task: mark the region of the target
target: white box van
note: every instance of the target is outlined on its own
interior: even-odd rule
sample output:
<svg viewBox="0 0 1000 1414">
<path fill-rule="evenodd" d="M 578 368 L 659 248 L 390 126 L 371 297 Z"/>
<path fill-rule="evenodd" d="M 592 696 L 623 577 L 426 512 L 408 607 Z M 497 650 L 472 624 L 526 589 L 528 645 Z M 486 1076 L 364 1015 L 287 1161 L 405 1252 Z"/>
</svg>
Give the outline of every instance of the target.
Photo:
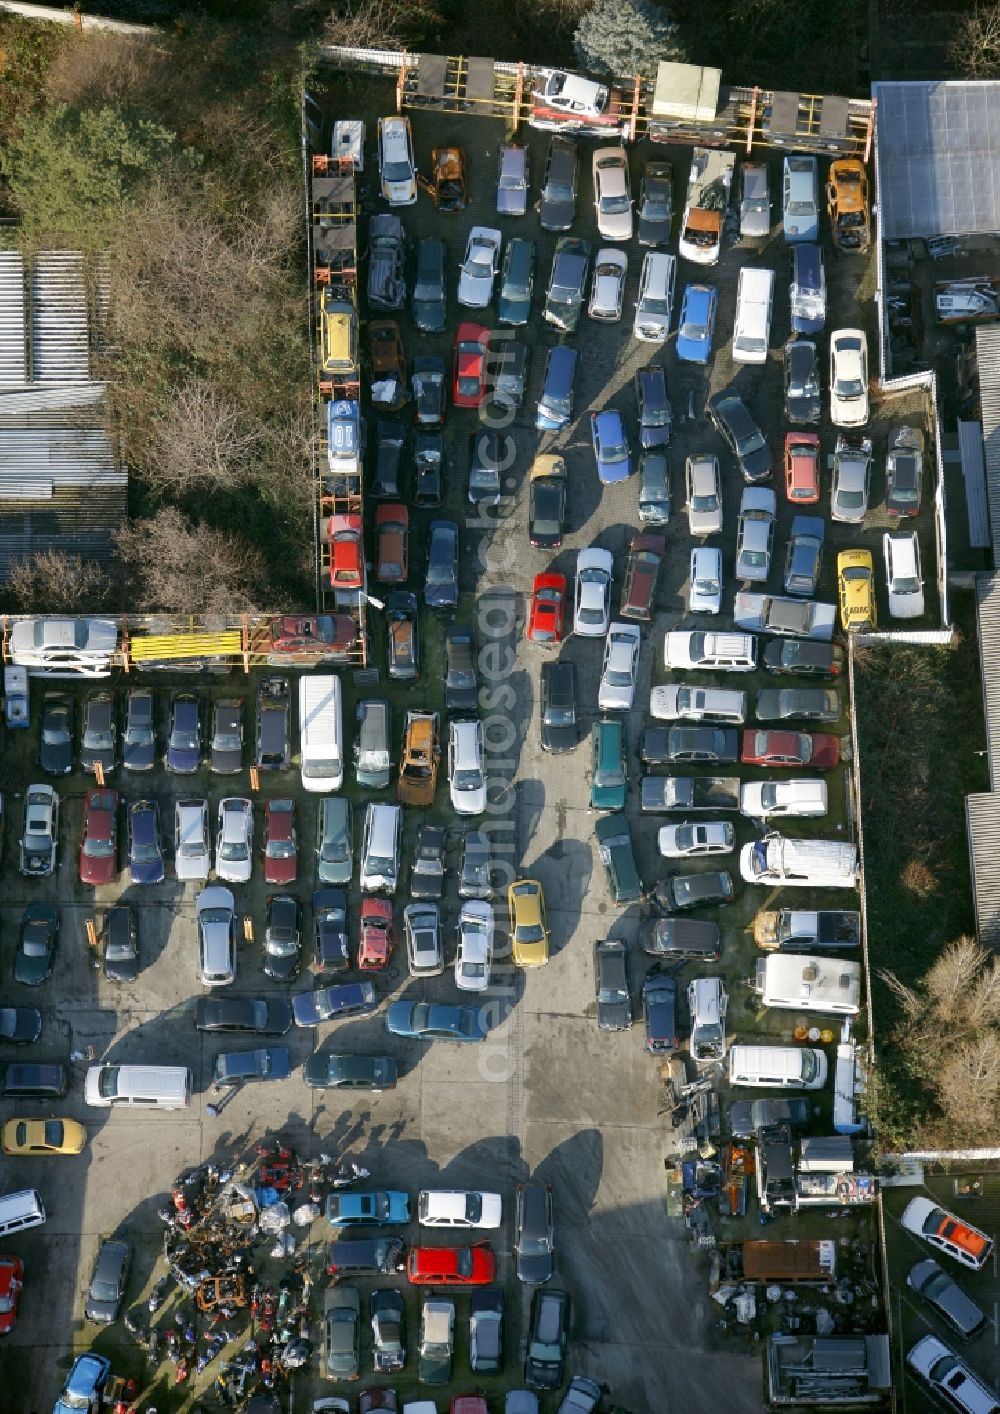
<svg viewBox="0 0 1000 1414">
<path fill-rule="evenodd" d="M 193 1084 L 191 1070 L 178 1066 L 116 1065 L 106 1064 L 88 1067 L 85 1085 L 85 1100 L 88 1105 L 103 1108 L 124 1106 L 166 1110 L 184 1109 L 190 1107 Z"/>
<path fill-rule="evenodd" d="M 772 311 L 774 275 L 773 270 L 750 267 L 740 269 L 732 349 L 733 362 L 761 364 L 766 362 Z"/>
<path fill-rule="evenodd" d="M 308 791 L 324 793 L 341 789 L 343 781 L 343 733 L 341 687 L 337 675 L 303 675 L 299 682 L 300 770 L 303 788 Z"/>
<path fill-rule="evenodd" d="M 759 840 L 744 846 L 740 854 L 740 869 L 743 880 L 756 884 L 811 887 L 817 888 L 856 887 L 858 864 L 856 846 L 837 841 L 789 839 L 776 833 L 770 833 Z"/>
<path fill-rule="evenodd" d="M 0 1196 L 0 1239 L 29 1228 L 44 1224 L 47 1217 L 41 1198 L 35 1189 L 26 1189 Z"/>
<path fill-rule="evenodd" d="M 833 956 L 775 952 L 756 959 L 755 990 L 767 1007 L 852 1016 L 859 1012 L 861 976 L 860 964 Z"/>
<path fill-rule="evenodd" d="M 821 1049 L 807 1047 L 734 1044 L 729 1051 L 729 1082 L 733 1085 L 767 1088 L 812 1090 L 822 1088 L 827 1079 L 827 1057 Z"/>
<path fill-rule="evenodd" d="M 364 890 L 392 893 L 398 888 L 401 810 L 398 805 L 368 803 L 365 816 L 360 869 L 360 887 Z"/>
</svg>

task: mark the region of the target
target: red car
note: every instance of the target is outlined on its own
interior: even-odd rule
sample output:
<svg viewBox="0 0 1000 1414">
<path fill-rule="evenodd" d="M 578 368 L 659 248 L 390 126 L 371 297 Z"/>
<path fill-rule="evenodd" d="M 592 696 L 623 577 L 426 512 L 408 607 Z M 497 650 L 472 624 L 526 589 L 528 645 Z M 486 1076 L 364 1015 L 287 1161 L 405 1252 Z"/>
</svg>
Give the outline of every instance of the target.
<svg viewBox="0 0 1000 1414">
<path fill-rule="evenodd" d="M 626 619 L 651 621 L 660 565 L 666 553 L 666 542 L 663 535 L 652 533 L 643 533 L 633 537 L 629 545 L 620 604 L 620 616 Z"/>
<path fill-rule="evenodd" d="M 298 865 L 295 804 L 292 799 L 277 798 L 264 801 L 264 882 L 271 884 L 285 884 L 295 882 Z"/>
<path fill-rule="evenodd" d="M 324 656 L 335 656 L 348 653 L 357 639 L 357 625 L 348 614 L 333 615 L 283 616 L 271 620 L 268 653 L 272 655 L 320 653 Z"/>
<path fill-rule="evenodd" d="M 457 329 L 454 356 L 453 401 L 455 406 L 462 408 L 478 408 L 484 399 L 486 391 L 486 364 L 490 331 L 484 327 L 464 321 Z"/>
<path fill-rule="evenodd" d="M 816 434 L 802 431 L 794 431 L 786 434 L 784 445 L 784 457 L 787 500 L 794 505 L 814 504 L 820 500 L 820 440 Z"/>
<path fill-rule="evenodd" d="M 118 792 L 101 787 L 87 790 L 84 797 L 82 834 L 79 856 L 79 876 L 82 883 L 93 885 L 110 884 L 118 874 L 117 849 L 119 799 Z"/>
<path fill-rule="evenodd" d="M 405 505 L 397 503 L 379 504 L 376 510 L 377 553 L 376 578 L 382 583 L 402 583 L 408 578 L 408 512 Z"/>
<path fill-rule="evenodd" d="M 23 1282 L 23 1263 L 16 1257 L 5 1255 L 0 1257 L 0 1334 L 7 1334 L 12 1330 L 16 1322 L 19 1296 Z"/>
<path fill-rule="evenodd" d="M 356 514 L 343 514 L 331 517 L 329 521 L 330 561 L 331 584 L 333 588 L 346 591 L 362 589 L 364 581 L 364 552 L 362 518 Z"/>
<path fill-rule="evenodd" d="M 489 1414 L 487 1402 L 482 1395 L 460 1395 L 453 1398 L 449 1407 L 449 1414 Z"/>
<path fill-rule="evenodd" d="M 772 767 L 810 766 L 823 770 L 834 769 L 840 762 L 840 747 L 838 737 L 828 733 L 800 733 L 791 731 L 751 729 L 743 732 L 740 761 L 744 763 Z"/>
<path fill-rule="evenodd" d="M 374 897 L 366 897 L 362 900 L 360 916 L 360 938 L 358 960 L 358 969 L 365 971 L 380 971 L 387 967 L 394 950 L 395 940 L 392 905 L 388 900 Z"/>
<path fill-rule="evenodd" d="M 465 1247 L 411 1247 L 407 1257 L 407 1275 L 411 1283 L 421 1285 L 487 1285 L 495 1280 L 496 1266 L 495 1254 L 487 1242 Z"/>
<path fill-rule="evenodd" d="M 564 575 L 551 572 L 544 572 L 537 575 L 534 580 L 527 635 L 530 641 L 549 646 L 557 644 L 562 640 L 567 593 L 567 581 Z"/>
</svg>

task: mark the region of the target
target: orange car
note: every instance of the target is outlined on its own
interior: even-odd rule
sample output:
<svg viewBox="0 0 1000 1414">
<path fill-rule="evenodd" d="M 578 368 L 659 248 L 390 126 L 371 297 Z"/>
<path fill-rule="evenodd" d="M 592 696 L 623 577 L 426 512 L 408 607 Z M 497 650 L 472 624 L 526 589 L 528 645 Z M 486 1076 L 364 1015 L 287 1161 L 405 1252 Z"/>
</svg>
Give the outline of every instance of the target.
<svg viewBox="0 0 1000 1414">
<path fill-rule="evenodd" d="M 804 505 L 818 502 L 820 495 L 820 442 L 817 434 L 803 431 L 794 431 L 786 434 L 784 448 L 785 475 L 787 500 L 794 505 Z"/>
<path fill-rule="evenodd" d="M 381 583 L 404 583 L 408 576 L 408 536 L 409 528 L 407 507 L 399 503 L 380 504 L 376 511 L 377 550 L 376 577 Z"/>
<path fill-rule="evenodd" d="M 400 804 L 428 807 L 433 805 L 440 758 L 438 713 L 409 710 L 406 714 L 403 749 L 400 764 L 397 798 Z"/>
</svg>

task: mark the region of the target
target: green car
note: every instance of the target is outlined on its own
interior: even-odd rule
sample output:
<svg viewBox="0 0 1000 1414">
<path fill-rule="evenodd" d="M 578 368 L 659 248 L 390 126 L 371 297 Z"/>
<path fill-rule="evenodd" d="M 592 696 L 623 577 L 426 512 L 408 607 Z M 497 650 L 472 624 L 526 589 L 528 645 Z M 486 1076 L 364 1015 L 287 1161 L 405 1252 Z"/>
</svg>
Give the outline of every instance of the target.
<svg viewBox="0 0 1000 1414">
<path fill-rule="evenodd" d="M 325 796 L 322 800 L 318 816 L 317 845 L 317 877 L 320 883 L 345 885 L 350 882 L 352 874 L 352 827 L 350 802 L 342 796 Z"/>
<path fill-rule="evenodd" d="M 635 860 L 628 823 L 624 815 L 616 813 L 605 816 L 596 822 L 595 829 L 600 855 L 606 869 L 609 884 L 615 903 L 621 905 L 639 901 L 644 893 Z"/>
<path fill-rule="evenodd" d="M 591 808 L 597 810 L 621 810 L 625 807 L 627 784 L 627 770 L 624 722 L 601 719 L 593 725 L 591 736 L 592 759 L 591 768 L 592 772 L 590 800 Z"/>
</svg>

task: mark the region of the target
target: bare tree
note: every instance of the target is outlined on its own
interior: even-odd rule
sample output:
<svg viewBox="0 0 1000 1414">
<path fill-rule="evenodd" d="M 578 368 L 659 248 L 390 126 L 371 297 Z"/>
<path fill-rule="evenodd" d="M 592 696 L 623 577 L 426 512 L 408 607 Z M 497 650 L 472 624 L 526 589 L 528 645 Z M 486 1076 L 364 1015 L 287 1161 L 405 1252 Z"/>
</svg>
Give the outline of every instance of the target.
<svg viewBox="0 0 1000 1414">
<path fill-rule="evenodd" d="M 947 1027 L 956 1022 L 964 1026 L 970 1025 L 967 1003 L 969 991 L 980 975 L 987 961 L 987 954 L 972 938 L 967 936 L 958 939 L 946 947 L 931 966 L 921 984 L 930 1010 Z"/>
<path fill-rule="evenodd" d="M 12 565 L 9 580 L 9 588 L 16 608 L 23 613 L 59 613 L 74 614 L 100 611 L 107 606 L 112 585 L 110 577 L 97 561 L 50 549 L 16 561 Z"/>
<path fill-rule="evenodd" d="M 331 11 L 324 30 L 326 43 L 349 47 L 398 49 L 439 27 L 443 22 L 441 13 L 430 0 L 341 0 Z"/>
<path fill-rule="evenodd" d="M 263 424 L 258 420 L 250 420 L 247 409 L 221 395 L 208 381 L 191 378 L 179 387 L 153 426 L 147 452 L 147 476 L 159 487 L 178 495 L 200 489 L 221 490 L 237 488 L 247 480 L 255 458 L 264 442 Z"/>
<path fill-rule="evenodd" d="M 972 79 L 989 79 L 1000 75 L 1000 0 L 976 0 L 972 7 L 957 17 L 948 48 L 948 59 L 960 76 Z"/>
<path fill-rule="evenodd" d="M 174 508 L 165 508 L 149 519 L 132 522 L 117 534 L 118 555 L 129 574 L 130 595 L 139 610 L 178 613 L 231 615 L 259 608 L 266 597 L 265 561 L 258 550 L 239 537 L 219 531 L 203 523 L 193 523 Z"/>
</svg>

